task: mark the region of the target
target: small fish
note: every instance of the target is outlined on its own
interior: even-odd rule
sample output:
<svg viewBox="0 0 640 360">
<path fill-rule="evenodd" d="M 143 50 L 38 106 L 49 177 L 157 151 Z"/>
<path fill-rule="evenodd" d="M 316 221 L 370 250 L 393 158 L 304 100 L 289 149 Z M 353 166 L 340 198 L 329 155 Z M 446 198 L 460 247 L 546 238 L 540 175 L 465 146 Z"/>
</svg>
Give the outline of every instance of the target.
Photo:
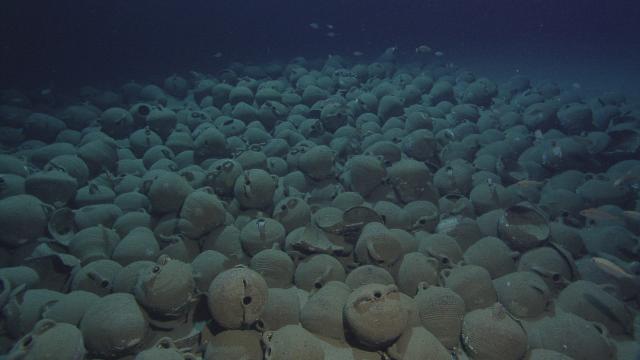
<svg viewBox="0 0 640 360">
<path fill-rule="evenodd" d="M 46 96 L 51 94 L 52 93 L 52 89 L 48 88 L 41 90 L 40 94 L 43 96 Z"/>
<path fill-rule="evenodd" d="M 309 24 L 309 28 L 310 26 L 311 28 L 316 30 L 320 28 L 320 27 L 317 23 L 313 22 Z"/>
<path fill-rule="evenodd" d="M 591 208 L 580 211 L 580 215 L 588 219 L 604 221 L 621 221 L 620 217 L 619 217 L 608 212 L 597 208 Z"/>
<path fill-rule="evenodd" d="M 390 46 L 392 47 L 389 47 L 379 56 L 378 61 L 385 62 L 394 62 L 397 58 L 399 48 L 395 46 Z"/>
<path fill-rule="evenodd" d="M 440 57 L 444 56 L 444 52 L 440 51 L 436 51 L 434 54 L 435 56 Z"/>
<path fill-rule="evenodd" d="M 331 30 L 335 28 L 334 27 L 332 24 L 326 24 L 326 28 Z"/>
<path fill-rule="evenodd" d="M 597 267 L 605 272 L 610 275 L 617 278 L 633 278 L 633 275 L 629 273 L 623 268 L 617 264 L 610 260 L 603 257 L 592 257 L 591 261 L 592 260 Z"/>
<path fill-rule="evenodd" d="M 359 57 L 364 55 L 364 53 L 360 51 L 355 51 L 351 54 L 354 56 Z"/>
<path fill-rule="evenodd" d="M 211 56 L 214 58 L 221 58 L 223 56 L 222 52 L 217 52 Z"/>
<path fill-rule="evenodd" d="M 334 32 L 328 32 L 327 31 L 326 36 L 332 38 L 337 36 L 338 35 Z"/>
<path fill-rule="evenodd" d="M 640 176 L 636 174 L 631 173 L 631 171 L 629 171 L 622 176 L 614 181 L 613 185 L 616 187 L 623 185 L 631 184 L 640 180 Z"/>
<path fill-rule="evenodd" d="M 575 81 L 572 85 L 573 88 L 577 90 L 580 89 L 582 88 L 580 87 L 582 87 L 580 83 L 576 82 Z"/>
<path fill-rule="evenodd" d="M 432 50 L 429 46 L 425 45 L 421 45 L 417 47 L 416 46 L 415 52 L 419 54 L 427 54 L 432 52 Z"/>
</svg>

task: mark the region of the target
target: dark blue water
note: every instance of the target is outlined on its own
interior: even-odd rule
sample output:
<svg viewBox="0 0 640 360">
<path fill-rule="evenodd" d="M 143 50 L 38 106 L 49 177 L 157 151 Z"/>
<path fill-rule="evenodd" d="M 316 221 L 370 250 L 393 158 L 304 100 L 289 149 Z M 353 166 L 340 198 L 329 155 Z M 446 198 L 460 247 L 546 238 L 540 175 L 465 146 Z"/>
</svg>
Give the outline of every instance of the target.
<svg viewBox="0 0 640 360">
<path fill-rule="evenodd" d="M 323 57 L 329 54 L 349 55 L 357 51 L 373 57 L 389 46 L 398 46 L 405 57 L 413 56 L 416 45 L 426 44 L 445 53 L 443 60 L 470 67 L 481 74 L 502 78 L 518 73 L 591 87 L 634 91 L 640 76 L 640 20 L 640 4 L 634 1 L 558 0 L 499 1 L 475 0 L 413 0 L 409 1 L 355 0 L 302 1 L 298 0 L 260 1 L 149 0 L 127 1 L 28 1 L 6 0 L 0 12 L 1 84 L 6 87 L 98 85 L 133 79 L 144 80 L 193 69 L 213 73 L 233 61 L 260 63 L 275 59 L 287 60 L 294 56 Z M 310 28 L 309 23 L 318 23 L 319 29 Z"/>
</svg>

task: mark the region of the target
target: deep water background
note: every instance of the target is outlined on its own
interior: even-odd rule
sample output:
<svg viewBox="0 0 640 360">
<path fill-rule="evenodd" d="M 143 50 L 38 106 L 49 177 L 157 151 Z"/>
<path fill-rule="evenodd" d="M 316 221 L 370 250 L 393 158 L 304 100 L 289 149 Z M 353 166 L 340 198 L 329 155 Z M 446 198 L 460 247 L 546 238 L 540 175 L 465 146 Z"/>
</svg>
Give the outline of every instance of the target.
<svg viewBox="0 0 640 360">
<path fill-rule="evenodd" d="M 500 79 L 519 73 L 538 79 L 550 79 L 589 88 L 640 93 L 640 1 L 556 0 L 322 0 L 312 1 L 294 0 L 182 1 L 172 0 L 96 1 L 49 0 L 33 1 L 4 0 L 0 6 L 0 88 L 15 87 L 20 88 L 51 87 L 55 89 L 86 85 L 113 86 L 127 80 L 148 80 L 193 70 L 215 73 L 231 61 L 258 63 L 276 59 L 285 61 L 295 56 L 315 57 L 330 54 L 349 55 L 358 50 L 373 58 L 389 46 L 398 46 L 405 57 L 411 58 L 417 45 L 426 44 L 445 53 L 443 60 L 468 67 L 480 74 Z M 322 28 L 316 31 L 308 25 L 314 21 Z M 334 37 L 326 36 L 329 31 L 337 33 Z M 212 56 L 219 52 L 223 55 L 219 58 Z"/>
</svg>

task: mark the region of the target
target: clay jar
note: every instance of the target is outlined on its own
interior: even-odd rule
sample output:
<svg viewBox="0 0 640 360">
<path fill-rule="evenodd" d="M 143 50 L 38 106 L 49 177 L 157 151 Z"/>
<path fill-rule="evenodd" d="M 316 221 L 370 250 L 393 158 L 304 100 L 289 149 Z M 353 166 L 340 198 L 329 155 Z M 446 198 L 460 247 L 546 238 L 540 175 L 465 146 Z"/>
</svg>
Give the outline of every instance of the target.
<svg viewBox="0 0 640 360">
<path fill-rule="evenodd" d="M 311 210 L 308 204 L 303 199 L 295 197 L 286 197 L 276 204 L 273 213 L 273 218 L 282 224 L 288 233 L 295 229 L 306 225 L 310 222 L 311 216 Z"/>
<path fill-rule="evenodd" d="M 288 254 L 280 250 L 274 248 L 261 251 L 251 258 L 250 265 L 251 268 L 263 276 L 267 284 L 271 288 L 286 288 L 291 286 L 293 278 L 295 266 L 293 261 Z"/>
<path fill-rule="evenodd" d="M 82 207 L 74 211 L 74 222 L 78 229 L 83 229 L 94 226 L 100 225 L 111 228 L 119 217 L 123 215 L 122 210 L 117 206 L 113 204 L 97 204 L 95 205 L 90 205 Z"/>
<path fill-rule="evenodd" d="M 65 205 L 75 197 L 78 184 L 76 179 L 63 171 L 55 170 L 45 171 L 32 174 L 25 179 L 25 189 L 26 193 L 36 196 L 44 202 L 58 206 Z"/>
<path fill-rule="evenodd" d="M 296 287 L 291 287 L 286 289 L 280 288 L 269 288 L 267 301 L 263 310 L 255 324 L 255 328 L 262 332 L 273 330 L 277 330 L 287 325 L 299 324 L 301 315 L 301 303 L 303 294 Z"/>
<path fill-rule="evenodd" d="M 46 307 L 42 314 L 42 318 L 54 320 L 58 323 L 66 323 L 78 326 L 87 309 L 100 298 L 97 294 L 84 291 L 73 291 L 67 294 L 66 294 L 60 299 Z"/>
<path fill-rule="evenodd" d="M 395 359 L 416 360 L 422 359 L 439 360 L 448 360 L 453 357 L 450 353 L 439 341 L 435 336 L 426 329 L 422 327 L 412 327 L 404 332 L 396 342 L 388 349 L 388 353 Z"/>
<path fill-rule="evenodd" d="M 466 161 L 461 159 L 457 159 L 450 162 L 436 171 L 433 177 L 433 183 L 441 194 L 453 193 L 468 194 L 472 187 L 472 176 L 475 170 L 471 164 Z"/>
<path fill-rule="evenodd" d="M 529 251 L 522 255 L 518 263 L 517 271 L 531 271 L 541 276 L 545 281 L 551 290 L 555 291 L 563 288 L 577 276 L 577 271 L 572 256 L 565 250 L 552 244 L 550 246 L 537 248 Z"/>
<path fill-rule="evenodd" d="M 17 342 L 10 351 L 8 355 L 8 359 L 22 359 L 26 360 L 47 359 L 51 358 L 62 359 L 80 360 L 85 358 L 86 350 L 83 341 L 82 334 L 76 326 L 63 323 L 57 323 L 49 318 L 36 323 L 32 331 L 19 340 Z"/>
<path fill-rule="evenodd" d="M 187 196 L 180 211 L 180 217 L 186 220 L 190 223 L 194 230 L 193 237 L 199 237 L 224 223 L 226 216 L 226 212 L 221 201 L 218 198 L 211 187 L 203 187 L 194 191 Z"/>
<path fill-rule="evenodd" d="M 493 282 L 500 302 L 510 313 L 519 318 L 534 318 L 540 315 L 545 311 L 549 309 L 552 293 L 542 278 L 533 272 L 524 271 L 522 272 L 513 272 L 495 279 Z"/>
<path fill-rule="evenodd" d="M 395 263 L 400 258 L 402 249 L 398 240 L 382 223 L 372 222 L 365 225 L 359 237 L 355 247 L 355 255 L 359 262 L 367 264 L 375 264 L 384 267 L 388 267 Z"/>
<path fill-rule="evenodd" d="M 498 235 L 513 249 L 519 251 L 524 251 L 541 246 L 548 239 L 550 232 L 547 220 L 541 212 L 526 204 L 520 204 L 508 207 L 498 221 Z"/>
<path fill-rule="evenodd" d="M 464 254 L 464 260 L 466 264 L 477 265 L 483 267 L 488 271 L 493 279 L 515 271 L 516 265 L 516 257 L 520 254 L 511 250 L 503 241 L 496 237 L 489 236 L 481 239 L 467 249 Z"/>
<path fill-rule="evenodd" d="M 217 158 L 224 157 L 229 152 L 224 134 L 212 126 L 199 133 L 194 140 L 194 158 L 198 163 L 209 158 Z"/>
<path fill-rule="evenodd" d="M 177 119 L 175 112 L 168 108 L 158 107 L 154 107 L 148 115 L 146 120 L 147 124 L 151 130 L 157 133 L 161 138 L 166 139 L 167 137 L 173 130 L 176 127 Z"/>
<path fill-rule="evenodd" d="M 154 360 L 158 359 L 167 360 L 195 360 L 199 358 L 194 355 L 176 347 L 176 345 L 170 337 L 163 337 L 152 347 L 137 354 L 134 360 Z"/>
<path fill-rule="evenodd" d="M 544 349 L 531 349 L 526 355 L 524 359 L 527 360 L 572 360 L 573 358 L 565 355 L 556 351 Z"/>
<path fill-rule="evenodd" d="M 410 216 L 406 210 L 394 203 L 389 201 L 378 201 L 374 207 L 374 211 L 380 215 L 383 220 L 385 225 L 389 228 L 398 229 L 403 229 L 407 230 L 411 229 L 412 225 Z"/>
<path fill-rule="evenodd" d="M 144 128 L 136 130 L 129 136 L 129 140 L 130 148 L 134 153 L 138 157 L 142 157 L 149 148 L 159 145 L 162 145 L 162 140 L 159 135 L 147 127 Z M 149 106 L 144 105 L 144 107 L 142 106 L 138 107 L 138 109 L 145 109 L 150 112 Z M 145 121 L 146 124 L 146 118 Z"/>
<path fill-rule="evenodd" d="M 242 265 L 239 265 L 219 274 L 212 282 L 208 290 L 208 307 L 215 321 L 226 329 L 238 329 L 244 326 L 253 324 L 258 319 L 264 308 L 268 298 L 267 284 L 260 274 Z"/>
<path fill-rule="evenodd" d="M 296 229 L 287 235 L 285 242 L 285 251 L 293 251 L 305 253 L 322 253 L 331 254 L 341 252 L 344 248 L 335 244 L 330 240 L 330 236 L 335 240 L 340 236 L 328 233 L 313 225 L 308 225 Z"/>
<path fill-rule="evenodd" d="M 204 358 L 206 360 L 228 359 L 231 360 L 263 360 L 264 352 L 261 346 L 261 334 L 256 331 L 250 330 L 228 330 L 219 333 L 210 340 L 207 346 Z"/>
<path fill-rule="evenodd" d="M 403 138 L 402 145 L 403 152 L 410 158 L 420 162 L 429 160 L 431 161 L 435 159 L 438 148 L 438 143 L 433 133 L 427 129 L 420 129 L 413 131 Z"/>
<path fill-rule="evenodd" d="M 452 237 L 444 234 L 430 234 L 426 232 L 420 231 L 416 233 L 416 238 L 419 242 L 418 251 L 430 257 L 432 257 L 438 260 L 440 269 L 450 267 L 458 263 L 462 260 L 462 251 L 456 240 Z"/>
<path fill-rule="evenodd" d="M 161 256 L 153 267 L 145 268 L 139 275 L 137 284 L 134 291 L 137 301 L 153 316 L 160 316 L 166 318 L 176 318 L 186 314 L 195 300 L 195 282 L 192 275 L 192 269 L 190 265 L 177 260 L 170 259 L 166 256 Z"/>
<path fill-rule="evenodd" d="M 490 179 L 475 186 L 470 192 L 469 197 L 478 215 L 480 215 L 495 209 L 509 207 L 517 201 L 517 197 L 513 192 L 499 184 L 497 184 Z"/>
<path fill-rule="evenodd" d="M 419 252 L 411 252 L 404 255 L 394 268 L 395 277 L 400 291 L 412 297 L 416 295 L 420 284 L 436 285 L 438 282 L 438 275 L 437 271 L 439 266 L 438 260 L 434 258 L 428 257 Z"/>
<path fill-rule="evenodd" d="M 615 346 L 609 338 L 606 328 L 600 324 L 589 322 L 576 315 L 557 310 L 555 316 L 543 318 L 534 322 L 525 323 L 529 341 L 529 346 L 533 349 L 544 349 L 557 351 L 574 359 L 597 360 L 608 360 L 615 359 Z"/>
<path fill-rule="evenodd" d="M 276 331 L 269 331 L 264 333 L 262 339 L 265 349 L 264 360 L 297 360 L 301 359 L 312 360 L 322 360 L 326 358 L 323 350 L 317 339 L 302 327 L 299 325 L 287 325 Z"/>
<path fill-rule="evenodd" d="M 412 226 L 411 229 L 415 231 L 420 230 L 428 232 L 434 232 L 440 216 L 438 207 L 432 203 L 427 201 L 413 201 L 404 206 L 404 211 L 409 215 Z"/>
<path fill-rule="evenodd" d="M 115 198 L 116 194 L 110 187 L 93 182 L 89 182 L 87 185 L 78 189 L 73 200 L 74 205 L 77 207 L 82 207 L 92 205 L 112 203 Z"/>
<path fill-rule="evenodd" d="M 133 229 L 118 243 L 113 252 L 112 259 L 124 266 L 136 261 L 145 260 L 154 261 L 158 256 L 160 250 L 159 245 L 152 231 L 146 227 L 137 227 Z"/>
<path fill-rule="evenodd" d="M 373 265 L 361 265 L 350 272 L 344 280 L 347 285 L 353 289 L 370 284 L 383 284 L 388 285 L 395 284 L 394 279 L 387 269 Z"/>
<path fill-rule="evenodd" d="M 434 335 L 447 348 L 451 349 L 458 346 L 462 323 L 465 312 L 465 305 L 464 301 L 459 295 L 449 288 L 434 286 L 430 286 L 425 283 L 421 283 L 415 299 L 421 324 Z"/>
<path fill-rule="evenodd" d="M 297 287 L 309 291 L 313 289 L 318 289 L 322 287 L 330 281 L 345 281 L 346 274 L 343 266 L 335 257 L 325 254 L 317 254 L 306 259 L 297 266 L 294 276 L 294 281 Z"/>
<path fill-rule="evenodd" d="M 349 328 L 353 335 L 362 345 L 374 349 L 382 349 L 395 341 L 401 334 L 406 327 L 408 319 L 407 312 L 401 301 L 399 291 L 395 285 L 369 284 L 356 289 L 348 296 L 344 309 L 344 317 Z"/>
<path fill-rule="evenodd" d="M 359 193 L 364 197 L 370 196 L 378 186 L 382 184 L 383 179 L 387 176 L 387 172 L 381 159 L 373 156 L 357 155 L 348 160 L 347 166 L 348 170 L 348 178 L 347 182 L 352 190 Z"/>
<path fill-rule="evenodd" d="M 103 296 L 111 292 L 113 285 L 113 281 L 116 275 L 122 268 L 120 264 L 114 261 L 107 259 L 101 259 L 90 262 L 74 273 L 70 286 L 72 290 L 82 290 L 92 292 L 98 295 Z"/>
<path fill-rule="evenodd" d="M 145 269 L 150 268 L 156 265 L 155 262 L 149 261 L 136 261 L 120 269 L 116 274 L 113 280 L 113 292 L 117 293 L 121 292 L 134 294 L 135 288 L 137 284 L 140 273 Z"/>
<path fill-rule="evenodd" d="M 204 250 L 194 258 L 191 264 L 193 271 L 193 276 L 199 293 L 206 293 L 213 279 L 220 273 L 230 267 L 233 262 L 226 256 L 218 251 L 210 250 Z"/>
<path fill-rule="evenodd" d="M 24 286 L 19 286 L 12 291 L 9 298 L 3 308 L 1 314 L 4 320 L 4 326 L 9 336 L 15 339 L 24 335 L 31 330 L 41 317 L 41 310 L 45 305 L 53 303 L 61 299 L 65 294 L 45 289 L 31 289 L 25 290 Z"/>
<path fill-rule="evenodd" d="M 59 155 L 53 158 L 45 165 L 44 170 L 60 170 L 72 176 L 76 181 L 79 186 L 85 186 L 89 177 L 89 169 L 85 163 L 76 155 Z"/>
<path fill-rule="evenodd" d="M 252 220 L 243 227 L 240 234 L 240 238 L 243 248 L 248 255 L 252 256 L 263 250 L 270 249 L 276 244 L 279 245 L 283 245 L 285 237 L 285 229 L 279 222 L 270 218 L 264 218 L 260 217 Z"/>
<path fill-rule="evenodd" d="M 241 165 L 237 161 L 230 159 L 221 159 L 216 161 L 208 168 L 206 178 L 206 184 L 212 187 L 217 195 L 224 196 L 232 195 L 236 179 L 242 174 L 243 170 Z"/>
<path fill-rule="evenodd" d="M 123 138 L 133 130 L 133 117 L 127 110 L 120 108 L 113 107 L 105 110 L 100 116 L 98 120 L 101 126 L 101 131 L 108 135 L 118 139 Z"/>
<path fill-rule="evenodd" d="M 421 200 L 429 201 L 435 203 L 439 197 L 438 190 L 432 184 L 432 174 L 424 163 L 411 159 L 404 159 L 395 163 L 388 169 L 389 181 L 393 187 L 400 201 L 404 203 Z M 369 176 L 377 176 L 377 174 L 372 174 Z M 377 180 L 383 177 L 376 177 Z"/>
<path fill-rule="evenodd" d="M 15 247 L 36 239 L 41 236 L 45 235 L 47 228 L 47 219 L 52 209 L 34 196 L 30 195 L 15 195 L 0 200 L 0 226 L 3 230 L 0 234 L 0 244 L 10 247 Z"/>
<path fill-rule="evenodd" d="M 234 186 L 234 194 L 239 203 L 243 208 L 254 209 L 264 209 L 270 207 L 273 203 L 273 196 L 275 192 L 278 181 L 276 176 L 272 175 L 261 169 L 250 169 L 243 172 L 236 180 Z"/>
<path fill-rule="evenodd" d="M 477 309 L 486 308 L 497 301 L 496 291 L 493 285 L 490 275 L 487 270 L 481 267 L 473 265 L 465 265 L 447 269 L 443 269 L 440 274 L 441 276 L 441 281 L 446 287 L 451 289 L 457 293 L 465 302 L 466 311 L 468 312 Z"/>
<path fill-rule="evenodd" d="M 308 330 L 315 334 L 340 340 L 345 340 L 344 327 L 344 320 L 343 309 L 352 290 L 344 283 L 335 281 L 331 281 L 321 288 L 312 294 L 302 309 L 300 319 L 301 324 Z"/>
<path fill-rule="evenodd" d="M 16 288 L 19 286 L 24 285 L 28 289 L 37 288 L 41 280 L 41 279 L 38 273 L 32 267 L 21 265 L 23 266 L 6 267 L 0 268 L 0 278 L 6 279 L 9 283 L 7 288 Z"/>
<path fill-rule="evenodd" d="M 163 171 L 153 180 L 149 186 L 147 195 L 150 201 L 151 212 L 159 214 L 178 211 L 187 197 L 193 190 L 185 178 L 175 173 Z"/>
<path fill-rule="evenodd" d="M 609 333 L 616 335 L 633 334 L 633 320 L 634 316 L 624 303 L 605 291 L 604 287 L 588 281 L 579 280 L 572 283 L 562 290 L 558 296 L 557 305 L 564 310 L 579 316 L 586 320 L 601 323 L 608 329 Z"/>
<path fill-rule="evenodd" d="M 144 208 L 137 208 L 124 212 L 124 214 L 118 217 L 114 223 L 113 228 L 122 238 L 138 227 L 142 227 L 150 229 L 155 225 L 152 218 L 150 214 L 148 214 Z"/>
<path fill-rule="evenodd" d="M 527 334 L 520 324 L 510 316 L 502 305 L 497 303 L 492 306 L 485 309 L 477 309 L 466 314 L 463 321 L 462 334 L 461 338 L 464 346 L 474 359 L 485 360 L 514 360 L 521 359 L 527 350 Z"/>
<path fill-rule="evenodd" d="M 335 155 L 333 150 L 325 145 L 319 145 L 311 148 L 304 152 L 298 159 L 298 168 L 306 175 L 310 178 L 317 181 L 329 178 L 334 175 L 334 165 Z"/>
<path fill-rule="evenodd" d="M 119 235 L 113 230 L 99 225 L 84 229 L 76 233 L 71 239 L 69 246 L 69 252 L 80 260 L 83 264 L 87 264 L 93 261 L 101 259 L 106 259 L 110 258 L 114 249 L 120 240 Z"/>
<path fill-rule="evenodd" d="M 80 326 L 85 344 L 90 353 L 96 356 L 111 358 L 133 353 L 140 347 L 148 331 L 148 325 L 142 310 L 136 302 L 132 294 L 117 293 L 105 296 L 94 303 L 87 311 L 81 322 Z"/>
<path fill-rule="evenodd" d="M 96 138 L 97 139 L 87 142 L 83 141 L 82 145 L 78 149 L 78 156 L 85 162 L 89 169 L 91 174 L 97 175 L 105 168 L 113 170 L 117 159 L 116 146 L 112 139 Z"/>
</svg>

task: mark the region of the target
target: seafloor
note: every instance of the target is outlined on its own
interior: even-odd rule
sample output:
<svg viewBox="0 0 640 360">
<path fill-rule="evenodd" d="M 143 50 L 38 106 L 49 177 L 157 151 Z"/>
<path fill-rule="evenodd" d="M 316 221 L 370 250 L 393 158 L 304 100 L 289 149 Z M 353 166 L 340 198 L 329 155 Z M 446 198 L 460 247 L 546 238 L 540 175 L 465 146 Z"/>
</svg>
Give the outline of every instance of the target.
<svg viewBox="0 0 640 360">
<path fill-rule="evenodd" d="M 190 72 L 154 82 L 131 82 L 112 88 L 83 87 L 72 91 L 4 89 L 0 94 L 0 299 L 2 309 L 0 349 L 10 359 L 306 359 L 494 359 L 498 360 L 537 359 L 636 359 L 639 348 L 636 320 L 640 291 L 640 102 L 624 93 L 604 92 L 585 95 L 578 84 L 568 86 L 516 76 L 504 81 L 487 78 L 447 62 L 411 63 L 332 56 L 253 65 L 234 63 L 216 74 Z"/>
</svg>

